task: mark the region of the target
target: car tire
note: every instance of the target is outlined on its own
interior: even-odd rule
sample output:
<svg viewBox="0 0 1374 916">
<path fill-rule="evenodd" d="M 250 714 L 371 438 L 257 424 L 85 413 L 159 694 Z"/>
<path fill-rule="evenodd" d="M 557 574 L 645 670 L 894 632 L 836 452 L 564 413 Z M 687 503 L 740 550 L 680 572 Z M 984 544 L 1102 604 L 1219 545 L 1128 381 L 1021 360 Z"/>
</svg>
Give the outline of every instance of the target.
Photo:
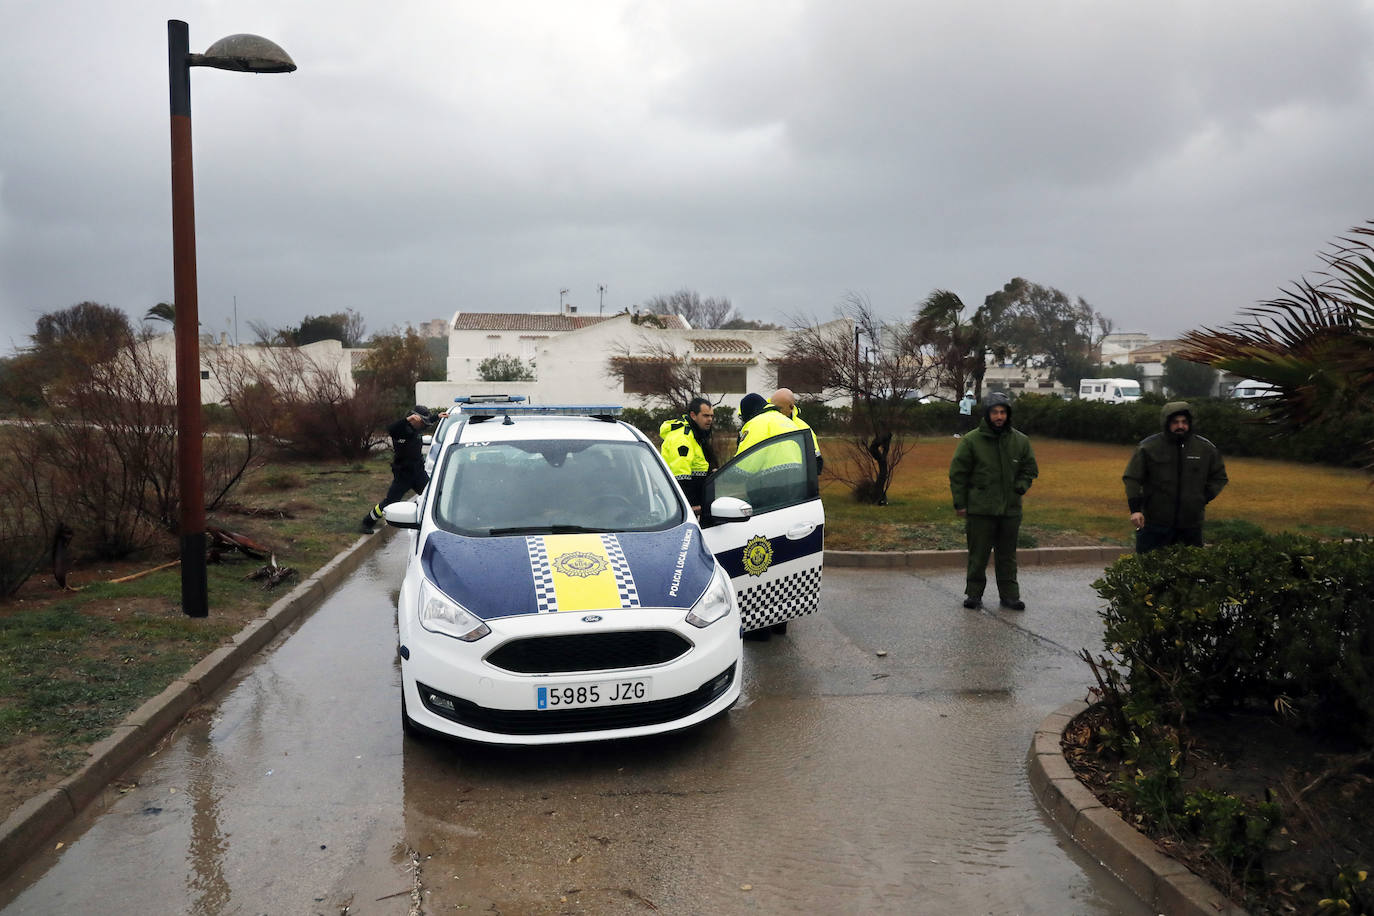
<svg viewBox="0 0 1374 916">
<path fill-rule="evenodd" d="M 781 636 L 786 635 L 788 628 L 788 622 L 784 621 L 784 622 L 776 624 L 770 626 L 769 631 L 771 634 Z"/>
</svg>

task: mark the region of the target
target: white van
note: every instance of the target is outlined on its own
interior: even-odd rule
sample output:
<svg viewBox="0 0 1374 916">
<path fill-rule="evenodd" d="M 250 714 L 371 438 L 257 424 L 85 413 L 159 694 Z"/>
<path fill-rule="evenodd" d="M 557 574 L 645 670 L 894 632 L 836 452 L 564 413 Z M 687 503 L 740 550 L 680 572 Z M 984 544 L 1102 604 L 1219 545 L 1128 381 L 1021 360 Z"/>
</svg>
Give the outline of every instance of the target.
<svg viewBox="0 0 1374 916">
<path fill-rule="evenodd" d="M 1277 390 L 1270 383 L 1250 379 L 1246 379 L 1239 382 L 1232 390 L 1230 396 L 1239 401 L 1245 406 L 1255 407 L 1259 404 L 1259 399 L 1266 398 L 1277 394 Z"/>
<path fill-rule="evenodd" d="M 1142 393 L 1139 383 L 1135 379 L 1119 378 L 1085 378 L 1080 381 L 1078 392 L 1080 399 L 1116 403 L 1127 403 L 1139 401 Z"/>
</svg>

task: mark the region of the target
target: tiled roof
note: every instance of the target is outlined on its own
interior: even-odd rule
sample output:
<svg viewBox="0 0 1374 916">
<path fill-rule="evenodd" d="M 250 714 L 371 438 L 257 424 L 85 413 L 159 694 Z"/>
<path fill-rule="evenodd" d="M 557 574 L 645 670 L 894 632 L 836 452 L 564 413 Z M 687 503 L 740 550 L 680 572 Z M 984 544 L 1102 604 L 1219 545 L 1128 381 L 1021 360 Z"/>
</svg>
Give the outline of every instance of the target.
<svg viewBox="0 0 1374 916">
<path fill-rule="evenodd" d="M 606 315 L 587 315 L 560 313 L 505 313 L 459 312 L 453 322 L 453 330 L 502 331 L 572 331 L 595 325 L 619 316 L 618 314 Z M 668 329 L 686 330 L 688 326 L 676 315 L 664 315 L 659 317 Z"/>
<path fill-rule="evenodd" d="M 597 316 L 570 314 L 538 313 L 501 313 L 459 312 L 454 320 L 453 329 L 459 330 L 540 331 L 571 331 L 596 324 L 615 316 Z"/>
<path fill-rule="evenodd" d="M 752 353 L 752 348 L 747 341 L 739 339 L 715 338 L 691 339 L 694 349 L 699 352 L 732 353 Z"/>
<path fill-rule="evenodd" d="M 756 365 L 758 360 L 751 354 L 746 355 L 720 356 L 693 356 L 691 361 L 695 364 L 734 365 Z"/>
</svg>

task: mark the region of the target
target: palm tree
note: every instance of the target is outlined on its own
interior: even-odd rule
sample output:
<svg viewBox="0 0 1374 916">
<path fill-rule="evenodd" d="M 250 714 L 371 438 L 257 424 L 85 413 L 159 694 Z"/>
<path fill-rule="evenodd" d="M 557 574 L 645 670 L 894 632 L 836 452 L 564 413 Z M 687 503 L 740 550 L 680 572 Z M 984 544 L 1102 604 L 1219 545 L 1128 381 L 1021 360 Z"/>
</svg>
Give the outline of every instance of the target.
<svg viewBox="0 0 1374 916">
<path fill-rule="evenodd" d="M 1004 320 L 1009 307 L 1027 281 L 1017 279 L 1006 285 L 1002 290 L 987 296 L 984 303 L 965 320 L 960 317 L 966 306 L 955 292 L 936 289 L 920 305 L 912 328 L 917 340 L 934 350 L 936 363 L 939 368 L 939 384 L 951 389 L 957 397 L 969 389 L 980 399 L 989 353 L 1001 361 L 1011 352 Z"/>
<path fill-rule="evenodd" d="M 1267 383 L 1277 389 L 1269 404 L 1269 420 L 1294 429 L 1318 420 L 1347 418 L 1374 409 L 1374 242 L 1374 219 L 1337 240 L 1332 250 L 1319 254 L 1327 267 L 1316 284 L 1303 278 L 1279 297 L 1245 310 L 1243 321 L 1225 328 L 1190 331 L 1182 337 L 1186 349 L 1177 354 L 1180 358 L 1203 363 Z"/>
<path fill-rule="evenodd" d="M 175 306 L 171 303 L 161 302 L 147 310 L 143 319 L 149 321 L 154 320 L 167 322 L 170 326 L 175 323 Z"/>
<path fill-rule="evenodd" d="M 984 355 L 986 335 L 980 313 L 975 313 L 967 322 L 960 318 L 965 306 L 957 294 L 948 290 L 936 289 L 921 303 L 913 327 L 918 339 L 924 342 L 934 350 L 936 362 L 939 367 L 939 383 L 953 391 L 956 397 L 962 395 L 965 390 L 973 390 L 976 397 L 981 394 L 981 384 L 985 363 Z"/>
</svg>

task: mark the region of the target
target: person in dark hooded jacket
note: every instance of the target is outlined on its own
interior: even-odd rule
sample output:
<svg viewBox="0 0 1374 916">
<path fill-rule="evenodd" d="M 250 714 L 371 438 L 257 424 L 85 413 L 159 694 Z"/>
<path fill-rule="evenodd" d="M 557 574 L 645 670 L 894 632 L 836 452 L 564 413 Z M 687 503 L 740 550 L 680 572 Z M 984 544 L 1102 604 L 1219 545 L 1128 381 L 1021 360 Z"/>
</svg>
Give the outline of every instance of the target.
<svg viewBox="0 0 1374 916">
<path fill-rule="evenodd" d="M 982 419 L 977 427 L 962 438 L 948 470 L 955 512 L 965 519 L 969 555 L 964 608 L 980 608 L 987 577 L 986 569 L 990 555 L 994 556 L 994 566 L 1001 607 L 1018 611 L 1026 609 L 1021 599 L 1017 575 L 1016 548 L 1022 514 L 1021 499 L 1039 473 L 1029 438 L 1012 427 L 1010 399 L 1004 392 L 993 392 L 987 396 Z"/>
<path fill-rule="evenodd" d="M 1203 547 L 1202 529 L 1206 507 L 1229 482 L 1221 454 L 1213 443 L 1194 432 L 1190 405 L 1185 402 L 1169 402 L 1161 411 L 1163 430 L 1141 441 L 1123 475 L 1131 522 L 1136 530 L 1137 554 L 1175 543 Z"/>
</svg>

